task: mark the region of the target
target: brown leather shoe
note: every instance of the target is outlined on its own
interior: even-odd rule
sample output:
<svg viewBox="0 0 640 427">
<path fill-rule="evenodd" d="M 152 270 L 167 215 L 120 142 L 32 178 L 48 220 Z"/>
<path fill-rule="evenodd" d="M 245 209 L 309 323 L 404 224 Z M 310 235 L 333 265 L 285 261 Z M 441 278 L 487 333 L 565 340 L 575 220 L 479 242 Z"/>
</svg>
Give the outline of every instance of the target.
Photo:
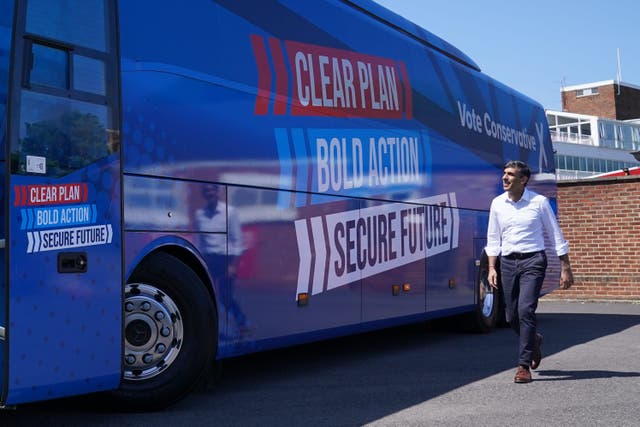
<svg viewBox="0 0 640 427">
<path fill-rule="evenodd" d="M 536 333 L 535 338 L 535 344 L 532 356 L 531 367 L 534 370 L 538 368 L 540 364 L 542 356 L 541 351 L 541 347 L 543 339 L 542 335 L 538 333 Z"/>
<path fill-rule="evenodd" d="M 528 367 L 519 366 L 516 373 L 514 380 L 515 383 L 528 383 L 532 381 L 532 379 L 530 371 Z"/>
</svg>

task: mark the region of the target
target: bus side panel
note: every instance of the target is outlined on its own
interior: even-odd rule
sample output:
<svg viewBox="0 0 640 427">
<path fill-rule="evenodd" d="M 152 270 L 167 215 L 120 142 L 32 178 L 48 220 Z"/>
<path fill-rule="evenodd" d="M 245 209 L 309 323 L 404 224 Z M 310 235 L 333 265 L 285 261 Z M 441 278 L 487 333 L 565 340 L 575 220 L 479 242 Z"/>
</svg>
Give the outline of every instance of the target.
<svg viewBox="0 0 640 427">
<path fill-rule="evenodd" d="M 262 187 L 345 196 L 408 200 L 417 192 L 424 196 L 465 190 L 471 176 L 476 189 L 458 197 L 459 208 L 485 209 L 500 190 L 500 166 L 507 160 L 515 158 L 526 160 L 535 172 L 553 170 L 553 160 L 543 108 L 492 79 L 432 51 L 352 8 L 332 2 L 194 2 L 192 12 L 155 2 L 157 15 L 153 21 L 146 20 L 148 4 L 142 1 L 121 4 L 121 14 L 125 158 L 125 171 L 197 179 L 190 165 L 204 161 L 210 162 L 209 180 L 219 180 L 223 169 L 245 164 L 248 155 L 255 171 L 276 170 L 276 176 L 262 183 Z M 368 112 L 299 110 L 300 97 L 310 93 L 309 73 L 299 71 L 314 64 L 294 62 L 305 56 L 319 62 L 322 57 L 350 62 L 357 72 L 357 63 L 386 67 L 391 76 L 389 84 L 397 89 L 399 111 L 383 113 L 373 109 Z M 435 158 L 419 158 L 415 172 L 411 169 L 408 181 L 380 182 L 381 173 L 372 170 L 370 138 L 443 138 L 446 150 L 432 149 Z M 354 166 L 354 139 L 362 141 L 362 174 L 373 181 L 353 182 L 351 169 L 346 176 L 338 170 L 343 154 L 348 167 Z M 340 150 L 331 160 L 321 157 L 329 154 L 319 141 L 329 142 L 337 137 Z M 399 170 L 386 145 L 378 167 Z M 246 185 L 249 171 L 225 182 Z M 315 101 L 323 103 L 321 84 L 315 80 Z M 313 199 L 296 199 L 297 205 L 313 203 Z M 411 159 L 400 149 L 400 162 Z M 334 172 L 335 183 L 322 179 Z M 145 31 L 139 31 L 139 22 L 145 22 Z M 328 73 L 334 65 L 324 66 Z"/>
<path fill-rule="evenodd" d="M 336 245 L 334 237 L 330 232 L 332 222 L 345 213 L 358 217 L 358 203 L 344 198 L 327 197 L 325 202 L 307 210 L 302 214 L 299 210 L 278 208 L 277 201 L 279 196 L 287 196 L 271 190 L 229 186 L 229 204 L 237 213 L 242 227 L 242 250 L 238 257 L 236 276 L 227 282 L 228 291 L 221 293 L 225 298 L 223 302 L 228 322 L 226 337 L 229 347 L 219 353 L 257 350 L 269 345 L 270 340 L 303 334 L 308 334 L 349 325 L 358 325 L 361 320 L 361 282 L 359 277 L 339 283 L 332 281 L 333 261 L 328 255 Z M 306 294 L 308 298 L 304 304 L 302 294 Z"/>
<path fill-rule="evenodd" d="M 452 209 L 450 214 L 443 212 L 440 218 L 445 224 L 450 223 L 450 232 L 444 231 L 429 237 L 435 242 L 441 240 L 450 240 L 450 245 L 457 245 L 456 250 L 446 251 L 434 256 L 428 260 L 427 312 L 469 310 L 475 302 L 475 282 L 477 271 L 475 264 L 474 238 L 477 234 L 476 227 L 477 212 L 461 209 Z M 456 239 L 455 232 L 459 232 L 458 239 Z"/>
<path fill-rule="evenodd" d="M 346 258 L 346 268 L 361 269 L 367 277 L 363 280 L 363 322 L 425 313 L 425 307 L 427 248 L 424 241 L 425 213 L 429 208 L 421 205 L 395 203 L 363 202 L 359 218 L 351 230 L 355 238 L 346 240 L 354 247 Z"/>
<path fill-rule="evenodd" d="M 514 158 L 527 160 L 536 172 L 553 164 L 543 108 L 511 89 L 430 49 L 341 1 L 193 1 L 187 9 L 166 1 L 153 1 L 121 2 L 121 30 L 124 173 L 226 184 L 230 206 L 240 210 L 244 242 L 234 293 L 251 324 L 241 327 L 229 316 L 228 339 L 258 348 L 265 340 L 379 319 L 390 319 L 428 311 L 465 310 L 473 305 L 475 212 L 488 210 L 492 198 L 501 191 L 500 176 L 503 161 Z M 435 207 L 416 215 L 423 225 L 423 239 L 436 237 L 437 246 L 424 249 L 423 259 L 412 259 L 410 251 L 397 263 L 394 254 L 411 235 L 403 234 L 401 221 L 414 205 Z M 366 217 L 388 225 L 383 233 L 376 230 L 374 246 L 388 254 L 369 265 L 358 259 L 369 238 Z M 418 288 L 396 298 L 397 307 L 375 308 L 403 281 Z M 298 294 L 309 293 L 309 306 L 297 307 Z M 343 83 L 343 94 L 332 97 L 333 84 Z M 149 8 L 155 9 L 154 20 L 147 19 Z M 392 219 L 393 205 L 401 206 Z M 269 210 L 259 200 L 269 200 Z"/>
<path fill-rule="evenodd" d="M 361 319 L 361 286 L 359 280 L 343 283 L 341 287 L 331 287 L 327 272 L 331 269 L 326 254 L 333 241 L 327 233 L 327 222 L 337 213 L 349 212 L 358 217 L 358 203 L 342 198 L 329 198 L 310 213 L 311 219 L 299 221 L 297 209 L 278 207 L 278 200 L 291 194 L 280 194 L 276 191 L 237 186 L 224 186 L 224 201 L 229 217 L 227 225 L 217 229 L 204 228 L 198 219 L 205 204 L 202 188 L 208 184 L 145 177 L 125 176 L 125 263 L 128 276 L 143 257 L 152 251 L 169 245 L 182 247 L 198 256 L 208 272 L 217 305 L 219 332 L 218 357 L 261 349 L 270 340 L 359 323 Z M 232 265 L 233 269 L 222 270 L 215 256 L 209 256 L 206 242 L 207 236 L 215 235 L 227 239 L 228 253 L 227 266 Z M 298 293 L 309 294 L 309 305 L 298 305 Z M 237 221 L 240 225 L 240 238 L 236 240 L 230 225 Z M 204 178 L 209 168 L 205 167 L 200 172 Z"/>
</svg>

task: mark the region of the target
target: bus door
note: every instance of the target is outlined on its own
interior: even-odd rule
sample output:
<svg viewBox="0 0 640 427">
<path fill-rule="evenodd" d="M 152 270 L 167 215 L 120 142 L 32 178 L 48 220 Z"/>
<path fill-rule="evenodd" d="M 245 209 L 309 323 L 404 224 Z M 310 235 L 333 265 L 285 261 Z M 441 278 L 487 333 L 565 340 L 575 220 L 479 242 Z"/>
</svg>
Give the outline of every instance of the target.
<svg viewBox="0 0 640 427">
<path fill-rule="evenodd" d="M 0 0 L 0 180 L 0 200 L 5 201 L 5 188 L 6 142 L 7 136 L 7 113 L 9 70 L 11 43 L 11 34 L 13 11 L 13 0 Z M 6 328 L 6 272 L 5 268 L 6 220 L 6 211 L 3 204 L 0 213 L 0 394 L 4 383 L 6 348 L 5 334 Z"/>
<path fill-rule="evenodd" d="M 116 27 L 114 0 L 26 0 L 16 2 L 10 83 L 5 198 L 8 228 L 6 247 L 8 261 L 5 312 L 5 361 L 2 404 L 12 404 L 117 388 L 120 380 L 122 347 L 122 285 L 121 194 Z"/>
</svg>

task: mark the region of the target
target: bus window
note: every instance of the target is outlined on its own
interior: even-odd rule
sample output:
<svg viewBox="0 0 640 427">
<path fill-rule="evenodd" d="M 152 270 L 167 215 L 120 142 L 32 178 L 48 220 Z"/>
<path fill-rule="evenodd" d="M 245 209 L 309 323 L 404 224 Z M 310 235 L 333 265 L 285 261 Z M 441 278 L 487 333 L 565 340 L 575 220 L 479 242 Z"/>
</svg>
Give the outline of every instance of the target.
<svg viewBox="0 0 640 427">
<path fill-rule="evenodd" d="M 117 118 L 112 107 L 115 103 L 115 92 L 109 88 L 114 80 L 113 52 L 109 52 L 106 21 L 108 15 L 105 0 L 64 0 L 53 2 L 42 0 L 29 0 L 26 5 L 24 42 L 21 47 L 25 60 L 22 72 L 18 111 L 19 115 L 11 148 L 11 171 L 17 174 L 34 174 L 53 177 L 61 177 L 106 157 L 119 149 L 119 136 L 114 130 Z"/>
<path fill-rule="evenodd" d="M 54 2 L 47 0 L 29 0 L 27 7 L 27 22 L 26 29 L 27 33 L 40 35 L 49 39 L 58 40 L 69 44 L 82 46 L 102 52 L 106 52 L 105 4 L 104 0 L 85 0 L 81 1 L 71 0 L 58 0 Z M 69 25 L 72 21 L 74 25 Z"/>
<path fill-rule="evenodd" d="M 65 90 L 69 87 L 67 77 L 69 73 L 68 66 L 68 51 L 34 43 L 32 47 L 32 52 L 33 64 L 27 79 L 27 83 L 46 86 Z"/>
<path fill-rule="evenodd" d="M 13 146 L 12 155 L 13 169 L 15 173 L 40 174 L 50 176 L 63 176 L 107 156 L 109 152 L 107 133 L 107 108 L 103 105 L 88 103 L 24 90 L 21 100 L 19 137 L 17 147 Z"/>
<path fill-rule="evenodd" d="M 106 73 L 104 61 L 78 55 L 74 55 L 73 62 L 74 75 L 73 76 L 73 88 L 76 90 L 102 95 L 106 94 Z"/>
</svg>

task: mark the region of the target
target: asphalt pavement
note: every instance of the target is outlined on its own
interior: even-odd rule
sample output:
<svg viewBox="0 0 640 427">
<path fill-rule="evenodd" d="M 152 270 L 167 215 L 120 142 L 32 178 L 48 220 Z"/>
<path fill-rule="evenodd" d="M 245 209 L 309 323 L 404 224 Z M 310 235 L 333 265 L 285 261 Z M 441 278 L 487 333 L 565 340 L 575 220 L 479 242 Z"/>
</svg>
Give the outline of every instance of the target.
<svg viewBox="0 0 640 427">
<path fill-rule="evenodd" d="M 513 384 L 517 355 L 517 338 L 510 329 L 502 328 L 488 334 L 463 334 L 439 323 L 412 325 L 231 359 L 224 362 L 221 373 L 211 380 L 211 384 L 161 412 L 128 414 L 109 411 L 83 399 L 68 399 L 22 406 L 14 410 L 0 412 L 0 425 L 9 426 L 393 426 L 640 426 L 640 303 L 570 302 L 542 300 L 538 312 L 539 327 L 544 334 L 543 359 L 530 384 Z"/>
</svg>

